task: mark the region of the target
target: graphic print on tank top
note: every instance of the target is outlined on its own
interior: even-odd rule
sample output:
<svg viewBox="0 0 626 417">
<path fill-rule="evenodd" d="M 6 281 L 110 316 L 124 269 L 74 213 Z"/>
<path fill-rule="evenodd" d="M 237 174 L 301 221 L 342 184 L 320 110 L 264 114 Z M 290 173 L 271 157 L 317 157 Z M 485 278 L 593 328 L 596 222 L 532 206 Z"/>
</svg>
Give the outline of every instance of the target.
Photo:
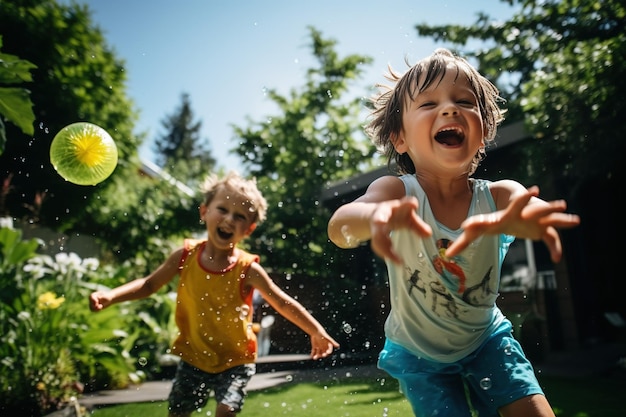
<svg viewBox="0 0 626 417">
<path fill-rule="evenodd" d="M 407 246 L 412 246 L 413 253 L 418 253 L 406 260 L 403 272 L 407 294 L 432 315 L 445 318 L 456 319 L 468 312 L 468 310 L 477 307 L 490 307 L 497 296 L 497 288 L 492 288 L 494 281 L 492 274 L 493 266 L 485 265 L 486 271 L 481 274 L 473 274 L 467 273 L 466 266 L 481 242 L 480 238 L 463 252 L 463 256 L 457 256 L 451 259 L 444 255 L 446 249 L 453 241 L 447 237 L 437 239 L 433 238 L 417 239 L 411 237 L 410 242 L 401 238 L 401 244 L 406 252 Z"/>
</svg>

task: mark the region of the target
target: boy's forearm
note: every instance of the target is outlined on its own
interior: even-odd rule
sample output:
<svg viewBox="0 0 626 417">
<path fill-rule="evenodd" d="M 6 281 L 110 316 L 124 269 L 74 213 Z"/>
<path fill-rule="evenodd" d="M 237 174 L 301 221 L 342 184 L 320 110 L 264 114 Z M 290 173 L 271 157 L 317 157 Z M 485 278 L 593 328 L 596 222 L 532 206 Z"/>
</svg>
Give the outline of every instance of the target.
<svg viewBox="0 0 626 417">
<path fill-rule="evenodd" d="M 353 202 L 340 207 L 331 218 L 328 225 L 328 234 L 331 241 L 341 248 L 353 248 L 365 241 L 369 240 L 371 236 L 370 221 L 371 216 L 375 208 L 375 204 L 371 203 L 357 202 Z"/>
<path fill-rule="evenodd" d="M 153 293 L 150 283 L 145 278 L 141 278 L 129 282 L 113 289 L 109 291 L 109 296 L 111 300 L 111 303 L 117 303 L 145 298 Z"/>
<path fill-rule="evenodd" d="M 323 326 L 296 300 L 289 297 L 283 304 L 274 306 L 273 307 L 279 314 L 287 319 L 306 333 L 310 335 L 320 332 L 324 332 Z"/>
</svg>

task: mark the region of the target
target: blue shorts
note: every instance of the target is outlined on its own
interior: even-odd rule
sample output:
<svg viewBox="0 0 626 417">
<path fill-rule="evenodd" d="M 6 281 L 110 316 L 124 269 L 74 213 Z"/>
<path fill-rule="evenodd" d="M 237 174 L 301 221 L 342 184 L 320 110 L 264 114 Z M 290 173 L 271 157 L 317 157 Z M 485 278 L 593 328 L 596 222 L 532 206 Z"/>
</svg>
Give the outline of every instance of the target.
<svg viewBox="0 0 626 417">
<path fill-rule="evenodd" d="M 494 335 L 473 353 L 456 362 L 450 363 L 435 362 L 420 358 L 394 342 L 387 340 L 379 356 L 378 366 L 399 381 L 401 390 L 410 403 L 416 416 L 423 417 L 429 416 L 448 417 L 475 416 L 477 412 L 480 417 L 488 416 L 499 417 L 498 409 L 521 398 L 534 394 L 543 394 L 536 377 L 532 366 L 524 354 L 520 345 L 512 336 L 510 332 L 502 332 Z"/>
<path fill-rule="evenodd" d="M 222 403 L 230 407 L 236 412 L 241 411 L 246 394 L 245 388 L 250 379 L 256 373 L 256 367 L 254 363 L 237 366 L 220 373 L 208 373 L 180 360 L 177 368 L 172 387 L 168 400 L 169 404 L 169 411 L 173 413 L 190 413 L 201 408 L 205 405 L 208 396 L 213 390 L 217 402 Z"/>
</svg>

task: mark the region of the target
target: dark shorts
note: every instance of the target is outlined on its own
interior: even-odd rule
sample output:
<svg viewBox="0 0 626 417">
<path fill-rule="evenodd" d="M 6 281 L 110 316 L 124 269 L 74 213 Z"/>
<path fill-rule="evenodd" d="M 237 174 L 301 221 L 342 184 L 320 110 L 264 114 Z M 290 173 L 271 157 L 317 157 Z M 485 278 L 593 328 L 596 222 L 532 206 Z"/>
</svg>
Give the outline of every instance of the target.
<svg viewBox="0 0 626 417">
<path fill-rule="evenodd" d="M 422 416 L 454 417 L 476 415 L 497 417 L 499 408 L 526 396 L 534 394 L 543 394 L 534 372 L 533 368 L 525 356 L 519 343 L 507 332 L 492 335 L 478 350 L 457 362 L 449 363 L 434 362 L 416 356 L 399 345 L 387 340 L 379 358 L 379 367 L 398 380 L 402 391 L 411 404 L 415 415 Z"/>
<path fill-rule="evenodd" d="M 213 391 L 217 402 L 222 403 L 230 407 L 236 412 L 241 411 L 246 394 L 246 386 L 250 379 L 256 373 L 256 365 L 252 363 L 238 366 L 216 374 L 208 373 L 181 361 L 178 365 L 170 394 L 168 399 L 170 411 L 174 413 L 190 413 L 201 408 L 205 405 L 210 392 Z"/>
</svg>

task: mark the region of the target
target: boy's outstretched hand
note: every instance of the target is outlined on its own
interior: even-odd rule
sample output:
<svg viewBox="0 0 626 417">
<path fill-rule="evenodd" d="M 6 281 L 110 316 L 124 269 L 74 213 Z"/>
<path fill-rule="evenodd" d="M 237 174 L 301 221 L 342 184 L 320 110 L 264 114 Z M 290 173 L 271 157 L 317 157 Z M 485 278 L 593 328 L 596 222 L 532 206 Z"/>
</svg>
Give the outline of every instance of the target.
<svg viewBox="0 0 626 417">
<path fill-rule="evenodd" d="M 525 239 L 542 240 L 548 248 L 552 261 L 556 263 L 561 259 L 562 253 L 561 243 L 557 228 L 571 228 L 577 226 L 580 222 L 579 216 L 565 213 L 566 205 L 565 201 L 559 200 L 547 202 L 540 200 L 531 202 L 532 198 L 538 196 L 539 190 L 537 186 L 528 188 L 526 193 L 516 197 L 506 209 L 487 214 L 471 216 L 462 223 L 463 232 L 446 251 L 446 256 L 452 257 L 458 254 L 477 238 L 484 234 L 506 234 Z"/>
<path fill-rule="evenodd" d="M 429 236 L 433 233 L 431 227 L 420 218 L 417 214 L 418 202 L 415 197 L 404 197 L 403 199 L 380 202 L 370 219 L 370 226 L 371 234 L 370 241 L 371 247 L 375 254 L 384 259 L 389 259 L 399 264 L 403 262 L 400 256 L 394 251 L 390 235 L 391 231 L 397 229 L 408 229 L 420 236 Z"/>
<path fill-rule="evenodd" d="M 101 291 L 97 291 L 90 294 L 89 299 L 89 306 L 91 311 L 96 312 L 101 310 L 107 307 L 111 304 L 111 301 L 107 294 Z"/>
<path fill-rule="evenodd" d="M 313 360 L 317 359 L 324 358 L 328 356 L 333 353 L 334 348 L 337 348 L 341 345 L 337 342 L 325 332 L 321 332 L 310 336 L 311 344 L 311 356 Z"/>
</svg>

